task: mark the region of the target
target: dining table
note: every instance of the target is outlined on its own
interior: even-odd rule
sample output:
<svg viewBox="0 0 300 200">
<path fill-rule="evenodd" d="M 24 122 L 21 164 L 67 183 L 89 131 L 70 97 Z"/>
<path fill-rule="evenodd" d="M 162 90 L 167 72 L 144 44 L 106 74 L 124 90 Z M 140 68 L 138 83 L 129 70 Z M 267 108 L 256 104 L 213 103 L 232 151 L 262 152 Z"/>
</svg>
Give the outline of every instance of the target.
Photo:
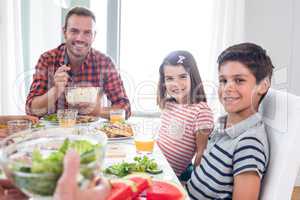
<svg viewBox="0 0 300 200">
<path fill-rule="evenodd" d="M 181 184 L 171 167 L 166 159 L 157 145 L 154 145 L 154 148 L 152 153 L 145 154 L 137 153 L 136 150 L 133 139 L 125 139 L 127 140 L 110 141 L 108 142 L 106 154 L 104 161 L 104 166 L 105 168 L 117 163 L 119 163 L 123 161 L 128 162 L 132 162 L 136 156 L 146 156 L 150 159 L 154 159 L 156 163 L 158 163 L 159 168 L 164 170 L 162 171 L 164 172 L 157 174 L 151 174 L 151 177 L 155 179 L 159 179 L 173 182 L 179 185 L 181 185 Z"/>
<path fill-rule="evenodd" d="M 133 137 L 127 137 L 123 138 L 108 138 L 108 142 L 107 147 L 103 169 L 117 163 L 124 162 L 122 161 L 129 162 L 133 162 L 135 156 L 141 156 L 145 155 L 151 159 L 154 159 L 158 165 L 160 169 L 163 169 L 162 173 L 158 174 L 148 174 L 154 179 L 168 181 L 175 183 L 179 187 L 185 191 L 186 191 L 184 187 L 181 183 L 160 149 L 156 144 L 154 145 L 153 152 L 149 154 L 143 154 L 137 153 L 135 146 Z M 77 124 L 76 126 L 80 128 L 92 129 L 101 126 L 102 123 L 107 121 L 106 119 L 100 118 L 96 122 Z M 148 124 L 153 122 L 142 120 L 138 118 L 130 118 L 132 119 L 128 122 L 132 124 L 143 123 Z M 47 124 L 46 127 L 54 127 L 58 125 L 56 124 L 42 122 L 45 124 Z M 186 200 L 190 199 L 189 198 L 186 192 Z M 112 176 L 103 175 L 111 178 Z M 158 121 L 155 120 L 156 126 Z"/>
<path fill-rule="evenodd" d="M 117 163 L 124 162 L 122 161 L 129 162 L 133 162 L 135 156 L 141 156 L 145 155 L 145 154 L 141 154 L 137 152 L 135 146 L 133 137 L 128 137 L 124 138 L 108 138 L 106 154 L 104 160 L 103 169 Z M 148 174 L 154 180 L 160 180 L 169 181 L 174 183 L 184 191 L 186 191 L 183 186 L 178 179 L 176 175 L 163 154 L 159 147 L 155 143 L 152 153 L 146 154 L 146 156 L 151 159 L 154 159 L 158 165 L 160 169 L 163 169 L 162 173 L 156 174 Z M 105 122 L 105 119 L 100 118 L 96 121 L 91 123 L 86 123 L 78 124 L 74 127 L 81 129 L 91 130 L 97 127 L 102 123 Z M 44 120 L 39 121 L 43 126 L 44 129 L 59 127 L 59 123 L 48 122 Z M 186 192 L 186 199 L 190 199 L 189 198 Z M 107 177 L 112 178 L 112 175 Z"/>
</svg>

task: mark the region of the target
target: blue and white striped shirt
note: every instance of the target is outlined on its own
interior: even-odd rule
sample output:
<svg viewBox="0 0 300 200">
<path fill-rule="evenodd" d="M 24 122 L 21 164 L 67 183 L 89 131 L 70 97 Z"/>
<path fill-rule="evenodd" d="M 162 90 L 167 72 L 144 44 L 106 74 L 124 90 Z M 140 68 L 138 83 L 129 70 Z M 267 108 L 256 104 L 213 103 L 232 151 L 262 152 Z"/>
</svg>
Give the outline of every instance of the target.
<svg viewBox="0 0 300 200">
<path fill-rule="evenodd" d="M 269 148 L 267 136 L 260 114 L 257 113 L 229 128 L 225 129 L 226 116 L 221 117 L 218 124 L 212 134 L 202 158 L 200 166 L 196 167 L 190 179 L 187 184 L 187 190 L 191 199 L 232 199 L 233 183 L 234 176 L 247 171 L 256 171 L 261 178 L 265 174 L 269 158 Z"/>
</svg>

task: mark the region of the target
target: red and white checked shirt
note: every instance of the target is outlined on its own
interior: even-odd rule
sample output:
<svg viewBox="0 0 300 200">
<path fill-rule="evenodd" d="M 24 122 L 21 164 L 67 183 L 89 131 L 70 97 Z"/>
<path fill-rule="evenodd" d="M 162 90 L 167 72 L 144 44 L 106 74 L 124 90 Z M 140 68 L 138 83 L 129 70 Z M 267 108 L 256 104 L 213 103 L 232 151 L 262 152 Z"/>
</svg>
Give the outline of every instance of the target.
<svg viewBox="0 0 300 200">
<path fill-rule="evenodd" d="M 205 102 L 200 102 L 202 103 L 187 105 L 189 104 L 178 104 L 174 102 L 167 102 L 163 111 L 161 118 L 161 125 L 159 131 L 159 136 L 157 142 L 158 145 L 176 174 L 178 176 L 182 175 L 181 174 L 192 161 L 193 156 L 195 155 L 196 149 L 196 132 L 202 129 L 212 128 L 214 123 L 213 120 L 213 115 L 211 110 Z"/>
<path fill-rule="evenodd" d="M 74 85 L 87 85 L 101 88 L 112 103 L 112 105 L 120 105 L 126 112 L 128 118 L 130 115 L 130 104 L 127 96 L 120 76 L 116 68 L 111 59 L 93 48 L 92 47 L 80 69 L 75 70 L 71 68 L 69 74 L 71 77 L 68 84 L 69 86 Z M 26 114 L 32 114 L 31 109 L 31 105 L 32 101 L 35 96 L 40 96 L 46 93 L 50 88 L 54 86 L 54 75 L 57 69 L 61 66 L 68 63 L 68 58 L 66 52 L 66 47 L 64 43 L 56 48 L 46 52 L 40 56 L 39 60 L 36 66 L 36 69 L 26 102 Z M 65 99 L 65 95 L 61 95 L 57 100 L 55 108 L 47 113 L 53 113 L 59 108 L 65 108 L 68 106 Z"/>
</svg>

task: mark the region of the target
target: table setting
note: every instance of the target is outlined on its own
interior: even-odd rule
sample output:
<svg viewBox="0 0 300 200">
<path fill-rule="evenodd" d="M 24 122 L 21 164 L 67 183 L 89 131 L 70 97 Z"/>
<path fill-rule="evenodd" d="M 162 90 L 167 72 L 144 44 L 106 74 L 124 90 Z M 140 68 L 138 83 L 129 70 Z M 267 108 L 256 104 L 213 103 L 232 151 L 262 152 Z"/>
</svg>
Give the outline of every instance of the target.
<svg viewBox="0 0 300 200">
<path fill-rule="evenodd" d="M 8 130 L 8 136 L 0 141 L 0 152 L 1 180 L 9 180 L 26 195 L 31 199 L 52 199 L 58 179 L 62 173 L 62 165 L 64 156 L 68 149 L 74 149 L 79 153 L 81 166 L 78 181 L 79 188 L 87 188 L 95 177 L 105 177 L 114 182 L 137 173 L 141 173 L 145 174 L 147 180 L 161 180 L 170 182 L 176 185 L 180 188 L 182 187 L 175 174 L 155 142 L 156 131 L 145 127 L 143 123 L 125 119 L 125 110 L 121 109 L 112 109 L 110 112 L 110 119 L 105 119 L 100 117 L 85 115 L 79 115 L 78 109 L 72 108 L 60 109 L 55 113 L 44 115 L 38 122 L 34 124 L 27 120 L 13 120 L 0 127 Z M 74 103 L 78 98 L 80 101 L 91 99 L 96 94 L 96 90 L 89 90 L 91 93 L 89 97 L 84 99 L 81 92 L 86 90 L 72 88 L 66 95 L 68 101 Z M 146 187 L 150 188 L 151 184 Z"/>
</svg>

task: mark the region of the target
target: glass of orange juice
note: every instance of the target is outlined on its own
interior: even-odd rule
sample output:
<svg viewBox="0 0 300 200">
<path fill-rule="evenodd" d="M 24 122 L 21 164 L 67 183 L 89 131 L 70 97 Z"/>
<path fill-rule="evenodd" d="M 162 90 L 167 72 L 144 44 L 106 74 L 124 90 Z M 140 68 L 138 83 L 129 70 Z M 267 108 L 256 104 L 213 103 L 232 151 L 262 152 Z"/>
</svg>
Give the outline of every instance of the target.
<svg viewBox="0 0 300 200">
<path fill-rule="evenodd" d="M 75 126 L 76 122 L 76 118 L 77 118 L 78 111 L 74 109 L 62 109 L 57 111 L 57 116 L 59 123 L 60 127 L 66 128 Z"/>
<path fill-rule="evenodd" d="M 155 136 L 152 132 L 152 131 L 147 130 L 140 128 L 139 129 L 135 128 L 134 127 L 135 132 L 134 133 L 134 142 L 136 150 L 137 153 L 144 154 L 150 154 L 153 152 L 155 141 L 154 136 Z"/>
<path fill-rule="evenodd" d="M 120 122 L 125 121 L 125 110 L 121 109 L 116 109 L 118 110 L 111 110 L 110 113 L 110 120 L 112 123 L 116 122 Z"/>
</svg>

